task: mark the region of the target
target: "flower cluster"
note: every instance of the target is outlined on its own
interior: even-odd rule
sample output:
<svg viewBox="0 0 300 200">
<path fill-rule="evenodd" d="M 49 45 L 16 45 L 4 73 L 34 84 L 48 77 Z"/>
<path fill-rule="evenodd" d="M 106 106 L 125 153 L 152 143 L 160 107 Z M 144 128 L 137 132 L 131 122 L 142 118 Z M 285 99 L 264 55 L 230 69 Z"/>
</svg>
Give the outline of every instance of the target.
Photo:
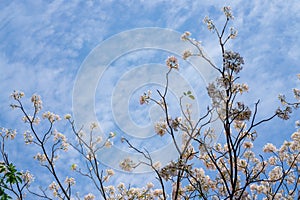
<svg viewBox="0 0 300 200">
<path fill-rule="evenodd" d="M 146 103 L 147 104 L 148 104 L 150 99 L 151 93 L 151 92 L 149 89 L 148 92 L 143 94 L 144 95 L 140 96 L 140 104 L 142 105 Z"/>
<path fill-rule="evenodd" d="M 65 182 L 68 186 L 75 185 L 75 183 L 76 183 L 74 178 L 70 177 L 66 177 Z"/>
<path fill-rule="evenodd" d="M 57 145 L 59 142 L 60 146 L 59 148 L 64 149 L 62 150 L 67 151 L 68 149 L 69 143 L 68 145 L 67 139 L 65 135 L 59 132 L 56 129 L 52 131 L 54 142 L 58 142 Z"/>
<path fill-rule="evenodd" d="M 283 110 L 279 108 L 276 110 L 276 113 L 278 117 L 284 120 L 288 120 L 290 117 L 291 112 L 292 114 L 292 108 L 290 106 L 286 106 Z"/>
<path fill-rule="evenodd" d="M 98 157 L 94 154 L 96 153 L 91 150 L 90 149 L 86 155 L 86 159 L 90 161 L 96 160 L 97 158 Z"/>
<path fill-rule="evenodd" d="M 230 113 L 229 114 L 231 118 L 239 121 L 249 120 L 251 116 L 251 112 L 252 113 L 250 109 L 246 106 L 245 106 L 243 102 L 237 102 L 237 106 L 231 109 Z"/>
<path fill-rule="evenodd" d="M 272 181 L 276 181 L 282 178 L 283 173 L 282 172 L 282 168 L 278 166 L 275 166 L 269 173 L 268 175 L 270 180 Z"/>
<path fill-rule="evenodd" d="M 52 182 L 48 187 L 51 192 L 52 190 L 52 193 L 54 197 L 58 197 L 60 188 L 58 184 L 54 182 Z"/>
<path fill-rule="evenodd" d="M 188 40 L 191 35 L 192 34 L 188 31 L 184 32 L 181 36 L 181 40 L 186 41 Z"/>
<path fill-rule="evenodd" d="M 205 172 L 203 168 L 195 168 L 191 170 L 191 174 L 193 178 L 191 180 L 191 184 L 187 186 L 186 185 L 186 190 L 191 190 L 193 188 L 193 184 L 197 184 L 200 183 L 203 191 L 207 192 L 211 189 L 216 189 L 216 182 L 215 182 L 212 180 L 211 180 L 210 176 L 205 174 Z"/>
<path fill-rule="evenodd" d="M 232 27 L 230 29 L 230 33 L 229 37 L 232 39 L 235 39 L 237 37 L 238 33 L 238 31 Z"/>
<path fill-rule="evenodd" d="M 34 177 L 28 170 L 25 172 L 21 172 L 22 175 L 21 175 L 23 182 L 27 183 L 29 185 L 30 184 L 34 181 Z"/>
<path fill-rule="evenodd" d="M 47 161 L 46 155 L 44 154 L 38 153 L 33 157 L 36 161 L 37 159 L 41 164 Z"/>
<path fill-rule="evenodd" d="M 136 167 L 136 163 L 132 162 L 134 161 L 129 158 L 125 158 L 119 165 L 122 170 L 127 171 L 131 171 Z"/>
<path fill-rule="evenodd" d="M 34 138 L 30 131 L 25 131 L 23 135 L 24 137 L 25 144 L 31 144 L 33 142 Z"/>
<path fill-rule="evenodd" d="M 48 111 L 44 113 L 43 113 L 42 117 L 45 119 L 48 119 L 50 123 L 55 123 L 53 122 L 61 120 L 60 116 L 49 111 Z"/>
<path fill-rule="evenodd" d="M 37 112 L 39 112 L 42 108 L 42 101 L 40 96 L 35 94 L 33 96 L 32 94 L 31 101 L 33 104 L 36 111 Z"/>
<path fill-rule="evenodd" d="M 294 96 L 296 100 L 300 101 L 300 89 L 294 88 L 293 90 Z"/>
<path fill-rule="evenodd" d="M 207 87 L 207 90 L 208 94 L 211 98 L 213 107 L 220 107 L 220 106 L 224 100 L 222 92 L 218 89 L 218 86 L 214 83 L 209 83 Z"/>
<path fill-rule="evenodd" d="M 14 91 L 11 95 L 11 96 L 14 100 L 18 100 L 25 96 L 24 92 Z"/>
<path fill-rule="evenodd" d="M 241 94 L 245 93 L 243 92 L 248 92 L 249 88 L 247 84 L 244 83 L 240 84 L 236 83 L 238 84 L 233 85 L 233 90 L 234 92 L 237 91 Z"/>
<path fill-rule="evenodd" d="M 96 122 L 92 122 L 90 125 L 90 130 L 92 130 L 98 128 L 98 124 Z"/>
<path fill-rule="evenodd" d="M 28 115 L 24 116 L 23 115 L 22 121 L 25 123 L 31 123 L 37 125 L 40 123 L 40 118 L 36 116 L 35 117 Z"/>
<path fill-rule="evenodd" d="M 105 181 L 103 182 L 108 182 L 109 178 L 113 176 L 115 173 L 112 169 L 107 169 L 106 172 L 106 174 L 103 179 Z"/>
<path fill-rule="evenodd" d="M 84 196 L 84 200 L 94 200 L 95 198 L 95 196 L 91 193 L 88 194 Z"/>
<path fill-rule="evenodd" d="M 164 199 L 163 196 L 163 190 L 161 189 L 153 189 L 154 185 L 152 182 L 148 183 L 146 187 L 141 188 L 131 187 L 127 188 L 124 183 L 120 182 L 116 187 L 112 186 L 109 186 L 105 187 L 105 190 L 109 197 L 106 199 L 113 200 L 118 199 L 122 200 L 131 199 Z"/>
<path fill-rule="evenodd" d="M 114 144 L 113 143 L 112 141 L 108 139 L 108 140 L 105 141 L 104 146 L 107 148 L 112 148 L 110 147 Z"/>
<path fill-rule="evenodd" d="M 167 132 L 167 128 L 168 126 L 166 121 L 165 120 L 161 120 L 161 121 L 155 123 L 154 128 L 155 132 L 159 135 L 162 136 Z"/>
<path fill-rule="evenodd" d="M 247 141 L 243 143 L 243 147 L 246 149 L 250 149 L 253 148 L 253 143 L 249 141 Z"/>
<path fill-rule="evenodd" d="M 268 143 L 263 147 L 263 151 L 266 152 L 276 152 L 276 148 L 272 143 Z"/>
<path fill-rule="evenodd" d="M 171 56 L 167 58 L 166 63 L 167 67 L 171 69 L 173 68 L 178 70 L 179 68 L 179 66 L 177 58 L 175 56 Z"/>
<path fill-rule="evenodd" d="M 281 104 L 285 106 L 286 104 L 287 106 L 287 103 L 285 95 L 280 94 L 279 96 L 278 94 L 278 99 L 279 99 Z"/>
<path fill-rule="evenodd" d="M 193 55 L 191 51 L 189 50 L 185 50 L 182 55 L 182 58 L 185 60 L 191 56 Z"/>
<path fill-rule="evenodd" d="M 298 144 L 296 145 L 300 145 L 300 130 L 296 132 L 295 132 L 291 135 L 291 139 L 295 142 Z"/>
<path fill-rule="evenodd" d="M 225 64 L 225 69 L 229 69 L 233 71 L 237 74 L 242 70 L 242 65 L 244 64 L 244 60 L 243 57 L 241 57 L 239 53 L 231 51 L 226 51 L 223 56 L 224 60 L 225 58 L 224 66 Z"/>
<path fill-rule="evenodd" d="M 207 16 L 206 16 L 203 21 L 207 26 L 207 27 L 210 31 L 214 31 L 215 30 L 215 26 L 212 19 L 211 19 Z"/>
<path fill-rule="evenodd" d="M 170 122 L 171 127 L 174 131 L 178 131 L 178 130 L 180 127 L 182 121 L 182 117 L 177 117 L 173 120 L 171 117 L 169 120 L 169 124 Z"/>
<path fill-rule="evenodd" d="M 224 8 L 223 6 L 223 11 L 227 19 L 234 19 L 234 15 L 233 17 L 231 9 L 229 6 L 225 6 Z"/>
<path fill-rule="evenodd" d="M 0 136 L 4 138 L 5 139 L 9 139 L 13 140 L 16 136 L 17 133 L 16 130 L 4 128 L 1 128 L 0 131 Z"/>
</svg>

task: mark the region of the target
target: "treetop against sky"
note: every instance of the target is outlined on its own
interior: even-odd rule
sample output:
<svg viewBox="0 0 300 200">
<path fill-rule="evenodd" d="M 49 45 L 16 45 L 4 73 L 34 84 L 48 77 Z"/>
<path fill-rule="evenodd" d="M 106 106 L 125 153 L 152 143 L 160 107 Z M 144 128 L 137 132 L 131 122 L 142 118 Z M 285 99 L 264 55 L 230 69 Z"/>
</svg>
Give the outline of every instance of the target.
<svg viewBox="0 0 300 200">
<path fill-rule="evenodd" d="M 179 130 L 184 132 L 184 117 L 180 109 L 182 105 L 186 114 L 191 110 L 191 117 L 195 117 L 207 112 L 210 118 L 210 111 L 207 107 L 221 109 L 219 104 L 222 98 L 213 94 L 225 85 L 211 84 L 218 75 L 226 57 L 228 67 L 238 60 L 243 69 L 226 67 L 239 77 L 237 87 L 243 95 L 237 97 L 231 115 L 237 115 L 235 120 L 242 121 L 246 120 L 248 129 L 254 114 L 257 122 L 273 116 L 280 103 L 277 95 L 284 94 L 287 102 L 293 102 L 299 91 L 292 88 L 300 88 L 296 75 L 299 71 L 299 53 L 297 49 L 299 41 L 299 5 L 293 1 L 282 2 L 236 1 L 230 4 L 234 17 L 230 15 L 231 10 L 222 10 L 223 3 L 218 1 L 213 3 L 209 1 L 195 2 L 176 1 L 167 4 L 163 1 L 147 2 L 126 2 L 102 1 L 64 2 L 54 1 L 50 3 L 34 2 L 0 2 L 1 52 L 0 100 L 1 104 L 0 127 L 9 128 L 2 130 L 9 158 L 18 170 L 23 170 L 22 179 L 29 179 L 31 175 L 25 171 L 36 169 L 34 174 L 36 186 L 29 187 L 34 191 L 38 191 L 38 184 L 50 186 L 47 191 L 56 192 L 66 196 L 70 189 L 75 192 L 80 187 L 80 197 L 92 195 L 86 185 L 90 182 L 74 172 L 80 169 L 83 155 L 90 161 L 97 157 L 90 151 L 83 152 L 79 147 L 86 147 L 83 141 L 93 135 L 93 142 L 99 142 L 100 162 L 109 168 L 95 178 L 105 185 L 108 181 L 116 185 L 121 182 L 137 187 L 153 188 L 151 181 L 158 189 L 161 182 L 148 175 L 149 171 L 162 168 L 172 160 L 176 160 L 182 149 L 174 144 L 172 137 L 166 137 L 170 130 Z M 263 149 L 266 154 L 279 150 L 281 144 L 286 140 L 297 141 L 295 121 L 299 119 L 299 112 L 295 111 L 287 122 L 275 117 L 270 123 L 263 123 L 255 129 L 257 137 L 253 148 L 251 141 L 244 141 L 243 148 L 252 150 L 256 155 Z M 60 182 L 52 176 L 54 183 L 48 181 L 50 176 L 45 168 L 38 167 L 38 163 L 47 163 L 48 159 L 57 159 L 54 155 L 47 158 L 42 151 L 24 143 L 23 132 L 26 143 L 32 143 L 34 136 L 29 126 L 24 125 L 24 121 L 28 124 L 39 123 L 35 128 L 42 142 L 49 124 L 55 123 L 55 128 L 50 130 L 51 142 L 57 142 L 56 148 L 69 151 L 60 155 L 55 166 L 62 171 L 57 174 L 65 188 L 65 192 L 56 190 Z M 24 117 L 24 112 L 12 111 L 9 105 L 17 96 L 9 97 L 14 90 L 23 91 L 22 105 L 29 115 Z M 210 140 L 216 142 L 225 142 L 223 131 L 226 124 L 213 120 L 215 116 L 227 117 L 213 114 L 209 121 L 219 135 Z M 225 18 L 230 19 L 223 37 L 230 36 L 223 57 L 217 35 L 221 36 Z M 171 188 L 179 194 L 176 185 L 166 182 L 166 192 L 170 196 Z M 280 176 L 280 167 L 268 172 L 266 176 Z M 40 120 L 34 116 L 34 108 L 38 111 L 41 104 Z M 230 124 L 243 132 L 243 123 Z M 77 151 L 67 142 L 78 142 Z M 284 117 L 287 111 L 283 109 L 276 114 Z M 175 140 L 190 141 L 175 134 Z M 168 107 L 168 114 L 173 118 L 167 119 L 164 107 Z M 213 147 L 223 152 L 228 147 Z M 211 164 L 206 156 L 198 159 L 207 160 L 208 168 Z M 185 152 L 194 152 L 191 147 L 186 147 Z M 190 164 L 187 155 L 183 153 L 182 157 Z M 191 107 L 186 111 L 185 103 L 191 103 Z M 131 170 L 131 173 L 122 172 L 121 168 Z M 99 186 L 98 190 L 103 195 L 105 190 Z M 166 84 L 167 65 L 170 70 Z M 267 161 L 275 163 L 279 160 L 273 158 Z M 251 189 L 258 191 L 257 187 L 263 187 L 258 184 Z M 6 141 L 5 137 L 14 138 L 14 141 Z M 210 134 L 212 130 L 203 130 L 203 133 Z M 82 131 L 88 134 L 91 129 L 93 134 L 81 135 Z M 126 158 L 120 166 L 120 158 Z M 153 189 L 157 194 L 163 196 L 161 192 Z M 138 164 L 141 160 L 149 165 Z M 172 167 L 180 167 L 174 162 Z M 207 194 L 198 191 L 203 197 Z M 286 102 L 282 95 L 281 102 Z M 183 94 L 182 104 L 179 103 Z M 112 167 L 116 172 L 109 171 Z"/>
</svg>

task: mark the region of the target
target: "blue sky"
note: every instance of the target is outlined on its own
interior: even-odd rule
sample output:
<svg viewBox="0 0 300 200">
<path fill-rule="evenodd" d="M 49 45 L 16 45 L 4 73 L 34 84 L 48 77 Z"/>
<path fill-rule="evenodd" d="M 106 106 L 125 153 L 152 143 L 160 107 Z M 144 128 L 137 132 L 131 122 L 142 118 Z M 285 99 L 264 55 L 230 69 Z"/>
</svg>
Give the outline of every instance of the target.
<svg viewBox="0 0 300 200">
<path fill-rule="evenodd" d="M 8 147 L 12 158 L 17 165 L 23 165 L 24 169 L 32 167 L 32 156 L 23 157 L 22 152 L 27 152 L 27 155 L 34 155 L 34 148 L 22 144 L 22 134 L 26 127 L 20 122 L 21 112 L 13 111 L 8 107 L 12 100 L 8 97 L 14 89 L 24 91 L 28 98 L 34 93 L 41 95 L 44 103 L 44 109 L 56 112 L 62 116 L 66 113 L 73 113 L 73 91 L 77 79 L 93 50 L 98 48 L 98 55 L 103 59 L 110 58 L 110 52 L 132 43 L 136 38 L 121 40 L 118 34 L 123 32 L 150 27 L 157 27 L 180 33 L 189 30 L 192 36 L 202 41 L 207 54 L 219 65 L 220 52 L 216 42 L 216 37 L 207 30 L 201 20 L 207 15 L 213 19 L 217 25 L 221 26 L 224 19 L 221 9 L 227 1 L 95 1 L 91 0 L 83 1 L 31 1 L 0 1 L 0 28 L 0 126 L 18 129 L 17 145 Z M 295 74 L 299 73 L 300 52 L 298 48 L 300 44 L 300 5 L 294 0 L 280 1 L 262 1 L 258 0 L 248 1 L 237 0 L 229 4 L 232 8 L 235 18 L 233 26 L 237 28 L 239 32 L 237 39 L 232 42 L 228 47 L 239 52 L 244 58 L 246 63 L 240 79 L 249 84 L 250 90 L 245 99 L 250 106 L 260 99 L 260 117 L 271 115 L 279 105 L 277 98 L 279 93 L 283 93 L 292 98 L 291 88 L 300 87 Z M 145 127 L 151 127 L 151 114 L 156 113 L 154 108 L 142 108 L 134 104 L 135 99 L 149 87 L 153 89 L 157 85 L 149 84 L 152 76 L 159 74 L 159 66 L 163 66 L 165 59 L 172 53 L 161 50 L 138 49 L 118 55 L 109 62 L 109 66 L 105 70 L 105 74 L 98 79 L 95 92 L 95 115 L 101 123 L 102 132 L 108 133 L 112 129 L 122 136 L 122 127 L 115 121 L 116 117 L 111 110 L 115 105 L 111 97 L 112 91 L 118 91 L 117 84 L 131 85 L 130 79 L 135 80 L 134 84 L 138 84 L 129 95 L 125 97 L 125 103 L 129 101 L 129 115 L 137 128 L 140 123 Z M 278 120 L 262 126 L 258 144 L 262 145 L 266 142 L 273 142 L 277 144 L 286 139 L 295 129 L 293 124 L 300 112 L 290 121 L 284 122 Z M 188 63 L 182 61 L 180 73 L 195 91 L 205 90 L 204 82 L 200 75 L 195 76 L 193 70 Z M 117 38 L 120 43 L 116 43 L 108 49 L 101 49 L 101 45 L 113 37 Z M 151 43 L 155 39 L 163 36 L 150 34 L 147 42 Z M 123 174 L 119 179 L 124 181 L 133 175 Z M 136 139 L 142 145 L 147 145 L 151 148 L 151 143 Z M 141 175 L 134 183 L 146 182 Z M 66 126 L 62 126 L 63 131 L 70 135 Z M 204 97 L 203 92 L 197 92 L 198 97 Z M 133 71 L 143 67 L 146 71 Z M 76 161 L 77 157 L 65 158 Z M 129 134 L 128 137 L 134 140 L 134 136 Z M 146 66 L 150 63 L 158 67 Z"/>
</svg>

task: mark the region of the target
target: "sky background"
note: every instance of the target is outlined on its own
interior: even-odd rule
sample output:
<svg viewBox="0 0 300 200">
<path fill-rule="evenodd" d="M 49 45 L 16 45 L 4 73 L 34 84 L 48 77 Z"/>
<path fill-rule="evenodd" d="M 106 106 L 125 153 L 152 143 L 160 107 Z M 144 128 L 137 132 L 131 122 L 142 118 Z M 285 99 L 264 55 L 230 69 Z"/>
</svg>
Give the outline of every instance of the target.
<svg viewBox="0 0 300 200">
<path fill-rule="evenodd" d="M 224 1 L 101 1 L 0 1 L 0 127 L 13 128 L 18 130 L 18 136 L 12 145 L 7 147 L 12 161 L 22 168 L 36 170 L 36 181 L 44 184 L 45 172 L 35 165 L 32 156 L 36 153 L 33 147 L 25 146 L 22 142 L 22 134 L 27 128 L 21 121 L 22 114 L 18 111 L 12 111 L 9 106 L 12 101 L 8 96 L 15 90 L 24 91 L 28 102 L 31 95 L 35 93 L 42 97 L 45 111 L 49 110 L 57 113 L 62 116 L 67 113 L 73 113 L 72 106 L 74 85 L 85 60 L 99 44 L 124 31 L 130 31 L 138 28 L 153 27 L 165 28 L 182 33 L 187 30 L 191 32 L 192 36 L 202 41 L 205 50 L 216 64 L 220 64 L 220 52 L 215 35 L 208 31 L 202 21 L 205 16 L 209 15 L 220 28 L 225 20 L 221 10 L 224 5 L 231 6 L 235 19 L 230 26 L 234 26 L 238 31 L 238 37 L 230 43 L 229 48 L 239 52 L 244 57 L 245 63 L 244 69 L 241 73 L 241 81 L 248 83 L 250 90 L 244 99 L 251 107 L 259 98 L 261 102 L 259 117 L 271 116 L 279 105 L 278 94 L 282 93 L 292 99 L 292 88 L 300 88 L 300 84 L 296 77 L 300 69 L 299 63 L 300 55 L 299 47 L 300 43 L 300 4 L 296 1 L 291 0 L 283 1 L 262 1 L 258 0 L 248 1 L 236 0 L 228 4 Z M 102 131 L 108 134 L 111 130 L 118 132 L 118 136 L 123 136 L 122 130 L 114 120 L 113 112 L 109 110 L 112 106 L 110 95 L 122 78 L 134 78 L 139 84 L 131 95 L 124 98 L 128 101 L 131 119 L 142 126 L 150 125 L 150 108 L 142 109 L 138 104 L 138 96 L 149 88 L 153 89 L 161 86 L 153 84 L 146 85 L 151 81 L 146 78 L 158 73 L 157 68 L 145 68 L 145 73 L 134 75 L 134 67 L 155 63 L 159 66 L 164 66 L 165 59 L 172 53 L 161 50 L 142 50 L 130 52 L 112 60 L 103 77 L 99 80 L 95 93 L 95 114 L 102 123 Z M 296 111 L 289 122 L 277 120 L 261 126 L 257 143 L 257 147 L 262 147 L 265 142 L 272 142 L 279 145 L 284 139 L 288 139 L 290 135 L 295 129 L 294 121 L 300 118 Z M 185 77 L 196 92 L 198 97 L 204 97 L 205 92 L 205 81 L 193 73 L 188 63 L 181 60 L 181 69 L 178 73 Z M 130 180 L 135 184 L 142 184 L 149 180 L 142 175 L 120 174 L 115 182 Z M 130 44 L 132 40 L 122 41 L 118 44 L 114 44 L 109 50 L 100 49 L 99 55 L 102 59 L 109 55 L 109 51 Z M 61 129 L 67 136 L 71 134 L 65 122 L 61 122 Z M 69 154 L 62 159 L 70 160 L 70 165 L 78 158 Z M 153 143 L 144 140 L 142 145 L 148 144 L 150 149 Z M 77 181 L 78 188 L 82 187 L 84 181 Z M 86 188 L 81 191 L 90 191 Z M 166 69 L 162 69 L 163 75 Z M 155 34 L 148 37 L 153 38 Z"/>
</svg>

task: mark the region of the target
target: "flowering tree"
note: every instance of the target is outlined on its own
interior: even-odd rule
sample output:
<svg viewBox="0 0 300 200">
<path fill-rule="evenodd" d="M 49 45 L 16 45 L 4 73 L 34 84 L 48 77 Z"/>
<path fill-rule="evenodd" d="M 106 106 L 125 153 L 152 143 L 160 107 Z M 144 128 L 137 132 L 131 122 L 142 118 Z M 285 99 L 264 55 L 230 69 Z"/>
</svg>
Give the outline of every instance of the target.
<svg viewBox="0 0 300 200">
<path fill-rule="evenodd" d="M 149 90 L 140 97 L 140 104 L 147 104 L 154 103 L 159 105 L 164 113 L 163 118 L 154 125 L 158 137 L 170 137 L 177 151 L 177 158 L 165 166 L 153 161 L 148 151 L 144 149 L 138 149 L 127 138 L 122 138 L 122 142 L 126 143 L 129 147 L 142 155 L 146 160 L 136 163 L 128 157 L 120 162 L 120 167 L 126 171 L 130 171 L 142 164 L 149 166 L 153 171 L 159 182 L 155 187 L 152 182 L 141 188 L 133 188 L 122 183 L 114 186 L 108 184 L 109 178 L 114 175 L 113 169 L 105 169 L 101 164 L 101 157 L 97 157 L 98 152 L 104 148 L 110 148 L 112 144 L 111 140 L 116 135 L 111 132 L 107 138 L 95 137 L 93 133 L 97 128 L 97 124 L 91 122 L 90 133 L 85 133 L 82 128 L 77 129 L 70 114 L 65 115 L 65 119 L 69 122 L 75 139 L 67 139 L 65 135 L 55 129 L 55 125 L 60 119 L 59 115 L 49 112 L 40 113 L 42 109 L 42 101 L 38 95 L 33 95 L 31 99 L 33 106 L 32 114 L 25 109 L 22 103 L 23 93 L 15 91 L 12 96 L 16 103 L 12 104 L 12 108 L 21 110 L 24 115 L 23 121 L 29 125 L 30 130 L 24 133 L 25 144 L 35 145 L 38 151 L 34 159 L 38 161 L 41 166 L 46 168 L 54 181 L 47 187 L 40 187 L 40 191 L 31 191 L 30 186 L 33 176 L 28 172 L 18 172 L 8 159 L 4 146 L 6 139 L 15 137 L 15 131 L 2 129 L 1 152 L 4 162 L 0 163 L 1 183 L 0 195 L 7 199 L 9 194 L 14 195 L 19 199 L 23 199 L 25 190 L 41 198 L 50 199 L 56 198 L 63 199 L 82 198 L 72 190 L 76 180 L 70 176 L 62 177 L 54 165 L 61 154 L 71 148 L 75 149 L 83 160 L 83 167 L 72 164 L 71 169 L 90 180 L 98 194 L 86 194 L 83 199 L 96 199 L 95 195 L 107 199 L 263 199 L 292 199 L 299 198 L 300 168 L 300 129 L 292 134 L 290 141 L 286 141 L 279 147 L 269 143 L 265 144 L 260 154 L 256 155 L 253 150 L 257 136 L 256 127 L 277 117 L 287 120 L 292 110 L 300 106 L 300 90 L 294 89 L 294 94 L 297 101 L 293 103 L 288 102 L 283 94 L 279 96 L 283 108 L 278 108 L 273 115 L 261 120 L 257 120 L 259 100 L 252 109 L 240 100 L 240 96 L 249 90 L 245 83 L 239 83 L 239 75 L 244 65 L 244 61 L 240 54 L 228 49 L 226 44 L 237 36 L 237 31 L 233 28 L 228 28 L 229 24 L 233 17 L 229 7 L 224 7 L 225 21 L 223 28 L 218 29 L 210 18 L 206 17 L 204 21 L 210 31 L 216 34 L 221 51 L 221 66 L 214 64 L 208 57 L 203 50 L 200 42 L 190 37 L 192 33 L 186 32 L 182 35 L 182 39 L 195 47 L 196 52 L 188 50 L 183 53 L 183 58 L 187 59 L 192 56 L 201 57 L 209 63 L 213 70 L 217 71 L 219 75 L 216 80 L 207 86 L 207 90 L 211 103 L 198 119 L 193 117 L 190 105 L 183 106 L 183 100 L 195 101 L 195 96 L 189 91 L 184 92 L 179 101 L 181 116 L 170 116 L 167 99 L 169 87 L 169 73 L 180 68 L 177 58 L 173 56 L 169 57 L 166 62 L 168 69 L 166 76 L 166 84 L 163 91 L 158 91 L 160 99 L 153 99 Z M 212 123 L 217 120 L 221 122 L 223 130 L 218 143 L 212 142 L 218 133 L 214 129 Z M 47 128 L 43 127 L 44 133 L 36 127 L 42 122 L 47 121 Z M 169 193 L 168 185 L 172 186 L 171 193 Z M 175 139 L 181 136 L 181 140 Z"/>
</svg>

